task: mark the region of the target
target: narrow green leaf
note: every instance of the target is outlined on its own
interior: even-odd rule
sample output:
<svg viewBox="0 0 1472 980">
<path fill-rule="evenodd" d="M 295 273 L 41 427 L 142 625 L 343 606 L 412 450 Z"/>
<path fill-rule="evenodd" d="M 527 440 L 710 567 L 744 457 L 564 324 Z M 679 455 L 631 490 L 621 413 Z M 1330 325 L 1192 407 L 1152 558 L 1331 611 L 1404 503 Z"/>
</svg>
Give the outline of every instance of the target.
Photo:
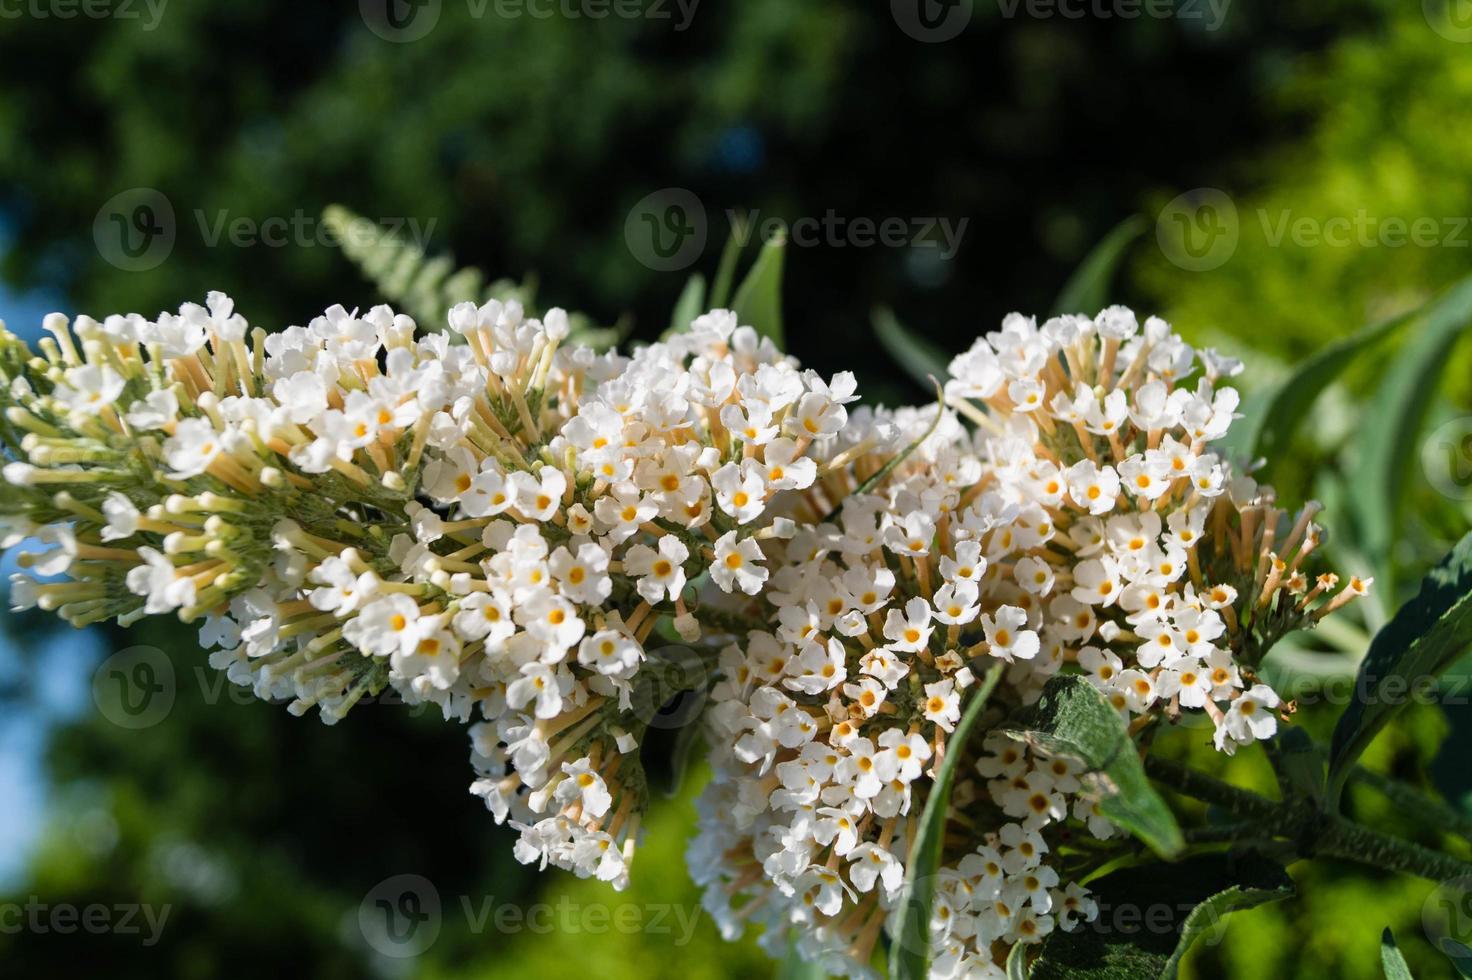
<svg viewBox="0 0 1472 980">
<path fill-rule="evenodd" d="M 1248 459 L 1266 457 L 1270 469 L 1287 448 L 1295 432 L 1321 394 L 1348 366 L 1354 359 L 1414 316 L 1413 311 L 1371 325 L 1348 337 L 1324 347 L 1298 365 L 1290 374 L 1262 392 L 1260 404 L 1244 406 L 1242 421 L 1232 429 Z"/>
<path fill-rule="evenodd" d="M 710 308 L 715 309 L 726 308 L 730 300 L 737 266 L 741 255 L 744 250 L 750 235 L 750 227 L 744 219 L 738 218 L 733 221 L 731 232 L 723 249 L 718 265 L 710 296 Z"/>
<path fill-rule="evenodd" d="M 1002 674 L 1003 664 L 997 663 L 987 673 L 971 697 L 959 722 L 947 741 L 947 749 L 926 801 L 906 863 L 906 877 L 897 915 L 895 938 L 890 950 L 890 977 L 894 980 L 925 980 L 928 974 L 930 951 L 929 929 L 937 872 L 940 864 L 946 819 L 955 773 L 964 749 Z"/>
<path fill-rule="evenodd" d="M 1012 737 L 1051 754 L 1075 759 L 1085 765 L 1085 780 L 1100 797 L 1100 813 L 1144 842 L 1163 857 L 1172 857 L 1184 849 L 1183 835 L 1170 809 L 1149 783 L 1135 746 L 1120 715 L 1097 689 L 1077 675 L 1057 675 L 1049 681 L 1039 701 L 1018 722 L 1002 727 Z"/>
<path fill-rule="evenodd" d="M 1396 541 L 1407 483 L 1407 474 L 1415 471 L 1414 460 L 1419 448 L 1416 436 L 1420 433 L 1439 378 L 1448 361 L 1451 350 L 1472 319 L 1472 277 L 1464 279 L 1426 306 L 1413 320 L 1407 344 L 1392 363 L 1364 414 L 1356 442 L 1360 451 L 1351 481 L 1356 491 L 1349 497 L 1364 552 L 1378 560 L 1377 574 L 1384 589 L 1393 590 L 1391 552 Z"/>
<path fill-rule="evenodd" d="M 1386 980 L 1414 980 L 1405 959 L 1398 949 L 1391 929 L 1387 926 L 1382 933 L 1381 946 L 1381 958 Z"/>
<path fill-rule="evenodd" d="M 1398 610 L 1392 619 L 1374 636 L 1357 675 L 1354 697 L 1338 720 L 1331 743 L 1327 801 L 1331 808 L 1336 805 L 1344 783 L 1363 750 L 1387 722 L 1410 700 L 1413 692 L 1425 691 L 1428 679 L 1436 676 L 1472 645 L 1472 533 L 1468 534 L 1423 580 L 1418 594 Z"/>
<path fill-rule="evenodd" d="M 1020 943 L 1015 943 L 1009 953 L 1006 964 L 1007 980 L 1028 980 L 1029 973 L 1027 965 L 1027 954 L 1028 944 Z"/>
<path fill-rule="evenodd" d="M 752 326 L 760 336 L 767 337 L 780 349 L 786 349 L 782 313 L 782 283 L 786 244 L 785 237 L 778 235 L 766 242 L 747 276 L 736 292 L 732 307 L 741 324 Z"/>
<path fill-rule="evenodd" d="M 931 387 L 931 377 L 943 383 L 949 378 L 948 367 L 951 359 L 937 346 L 905 327 L 887 307 L 876 307 L 871 316 L 874 332 L 880 343 L 908 376 L 927 389 Z"/>
<path fill-rule="evenodd" d="M 1136 214 L 1126 219 L 1116 226 L 1089 252 L 1062 289 L 1054 303 L 1053 315 L 1082 314 L 1091 316 L 1109 305 L 1111 285 L 1128 247 L 1146 230 L 1146 220 Z"/>
<path fill-rule="evenodd" d="M 670 324 L 661 339 L 665 339 L 688 330 L 693 320 L 706 311 L 704 307 L 706 291 L 705 277 L 696 272 L 687 282 L 673 310 Z"/>
<path fill-rule="evenodd" d="M 1109 874 L 1089 885 L 1099 908 L 1099 918 L 1072 932 L 1056 930 L 1046 939 L 1032 969 L 1031 980 L 1174 980 L 1185 953 L 1195 941 L 1220 930 L 1227 914 L 1293 896 L 1294 885 L 1281 866 L 1255 854 L 1234 855 L 1215 853 L 1191 858 L 1163 870 L 1159 865 L 1135 866 Z"/>
</svg>

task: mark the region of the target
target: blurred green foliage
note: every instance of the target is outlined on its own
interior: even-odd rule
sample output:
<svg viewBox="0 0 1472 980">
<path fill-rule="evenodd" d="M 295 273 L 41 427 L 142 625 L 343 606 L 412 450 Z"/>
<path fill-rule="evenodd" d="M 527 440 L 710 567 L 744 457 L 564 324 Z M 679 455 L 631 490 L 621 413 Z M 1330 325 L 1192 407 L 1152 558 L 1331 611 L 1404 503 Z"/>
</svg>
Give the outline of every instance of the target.
<svg viewBox="0 0 1472 980">
<path fill-rule="evenodd" d="M 1205 273 L 1172 266 L 1146 233 L 1124 299 L 1146 299 L 1191 335 L 1290 361 L 1388 311 L 1410 307 L 1466 271 L 1472 248 L 1273 246 L 1259 218 L 1472 216 L 1472 49 L 1434 33 L 1416 5 L 1379 0 L 1234 4 L 1215 33 L 1183 20 L 1008 20 L 980 1 L 968 32 L 949 44 L 920 44 L 900 32 L 882 4 L 778 0 L 700 7 L 686 32 L 660 21 L 471 17 L 468 4 L 444 2 L 437 28 L 418 42 L 390 44 L 369 31 L 354 5 L 171 3 L 153 31 L 123 21 L 7 20 L 0 45 L 0 221 L 10 282 L 57 291 L 81 312 L 156 311 L 221 287 L 261 326 L 300 322 L 328 304 L 377 302 L 348 261 L 317 238 L 322 207 L 338 201 L 376 220 L 415 219 L 431 246 L 501 277 L 538 276 L 540 297 L 612 323 L 627 311 L 644 339 L 659 334 L 686 279 L 642 266 L 623 238 L 631 205 L 660 188 L 687 187 L 705 203 L 711 231 L 700 269 L 711 272 L 730 208 L 783 216 L 968 219 L 959 254 L 941 262 L 933 249 L 792 248 L 787 258 L 785 317 L 793 352 L 825 371 L 858 367 L 867 390 L 888 401 L 923 397 L 866 338 L 869 309 L 887 304 L 943 351 L 957 351 L 1009 309 L 1042 310 L 1087 249 L 1131 212 L 1154 218 L 1163 203 L 1189 187 L 1221 186 L 1235 199 L 1241 239 L 1231 260 Z M 657 805 L 628 893 L 524 869 L 510 858 L 510 841 L 469 794 L 464 732 L 394 706 L 365 706 L 335 730 L 258 703 L 213 697 L 190 631 L 163 623 L 107 634 L 110 650 L 145 643 L 167 650 L 184 684 L 166 722 L 135 733 L 91 715 L 58 730 L 49 755 L 56 796 L 43 847 L 13 901 L 170 903 L 174 911 L 156 948 L 122 936 L 0 935 L 6 976 L 60 976 L 68 963 L 103 957 L 114 977 L 219 978 L 281 972 L 319 977 L 704 977 L 765 975 L 772 968 L 751 943 L 723 944 L 703 915 L 688 945 L 663 934 L 475 931 L 458 902 L 695 905 L 682 854 L 693 818 L 688 796 Z M 1196 977 L 1379 977 L 1379 933 L 1390 925 L 1416 976 L 1445 975 L 1419 926 L 1427 884 L 1316 864 L 1294 868 L 1302 898 L 1232 918 L 1224 943 L 1195 950 L 1188 965 Z M 430 879 L 446 904 L 442 937 L 417 961 L 387 959 L 368 947 L 356 922 L 361 901 L 379 881 L 406 872 Z M 175 210 L 175 241 L 167 262 L 143 273 L 110 265 L 93 237 L 93 221 L 112 195 L 138 186 L 160 191 Z M 1423 783 L 1449 723 L 1429 707 L 1407 715 L 1371 747 L 1369 766 Z M 1309 434 L 1286 497 L 1312 492 L 1317 471 L 1353 433 L 1347 421 Z M 221 220 L 293 221 L 305 239 L 243 248 L 211 237 Z M 1179 752 L 1268 791 L 1272 774 L 1254 753 L 1224 763 L 1190 732 L 1178 732 Z M 1360 787 L 1349 805 L 1381 826 L 1409 834 L 1415 825 Z M 1319 705 L 1301 715 L 1312 733 L 1326 737 L 1338 709 Z"/>
</svg>

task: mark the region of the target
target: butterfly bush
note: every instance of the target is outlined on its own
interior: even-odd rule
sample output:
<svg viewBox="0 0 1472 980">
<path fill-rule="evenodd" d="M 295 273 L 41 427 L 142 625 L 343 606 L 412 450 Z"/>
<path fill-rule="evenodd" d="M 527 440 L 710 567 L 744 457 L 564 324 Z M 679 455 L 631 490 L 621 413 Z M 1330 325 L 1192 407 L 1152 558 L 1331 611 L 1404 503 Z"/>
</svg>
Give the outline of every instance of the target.
<svg viewBox="0 0 1472 980">
<path fill-rule="evenodd" d="M 864 977 L 881 931 L 894 935 L 909 848 L 939 759 L 961 752 L 930 924 L 932 977 L 1003 976 L 1008 950 L 1095 917 L 1098 908 L 1059 854 L 1072 840 L 1109 838 L 1117 831 L 1099 811 L 1100 788 L 1073 759 L 1050 755 L 996 728 L 1039 699 L 1049 678 L 1071 664 L 1138 730 L 1192 712 L 1208 717 L 1223 752 L 1275 734 L 1280 697 L 1252 671 L 1277 636 L 1312 624 L 1366 590 L 1370 582 L 1311 575 L 1308 565 L 1321 539 L 1313 504 L 1293 516 L 1276 508 L 1272 494 L 1206 447 L 1228 432 L 1237 392 L 1217 384 L 1240 365 L 1185 344 L 1164 322 L 1112 307 L 1095 318 L 1059 317 L 1042 324 L 1015 314 L 952 362 L 942 404 L 926 411 L 856 413 L 839 439 L 864 445 L 876 429 L 891 427 L 915 448 L 886 475 L 895 445 L 874 445 L 808 492 L 813 512 L 825 515 L 785 541 L 771 541 L 771 582 L 745 613 L 768 624 L 724 649 L 707 724 L 716 776 L 700 800 L 700 830 L 688 857 L 708 907 L 729 937 L 756 921 L 777 953 L 793 926 L 803 954 L 835 973 Z M 965 745 L 948 745 L 969 690 L 994 665 L 1003 673 L 980 724 L 990 733 Z"/>
<path fill-rule="evenodd" d="M 31 538 L 42 550 L 23 550 L 10 593 L 15 607 L 52 609 L 75 625 L 168 612 L 200 625 L 211 664 L 261 697 L 335 721 L 363 697 L 391 687 L 412 703 L 434 703 L 449 717 L 483 719 L 471 729 L 477 793 L 495 816 L 522 831 L 517 856 L 623 883 L 647 792 L 635 749 L 647 722 L 634 697 L 649 638 L 663 616 L 689 641 L 699 638 L 689 582 L 707 573 L 713 589 L 755 594 L 767 579 L 758 539 L 783 529 L 760 519 L 779 497 L 807 488 L 818 476 L 810 448 L 845 426 L 852 376 L 825 383 L 721 311 L 698 319 L 689 332 L 624 357 L 564 345 L 569 321 L 560 309 L 530 319 L 516 303 L 461 304 L 448 315 L 457 345 L 443 332 L 415 340 L 415 323 L 380 306 L 361 316 L 336 306 L 304 327 L 252 332 L 227 297 L 214 292 L 205 306 L 185 304 L 176 315 L 48 318 L 40 358 L 7 332 L 0 341 L 6 408 L 6 546 Z"/>
<path fill-rule="evenodd" d="M 1100 813 L 1101 784 L 1075 759 L 1051 756 L 1005 728 L 1061 672 L 1083 674 L 1137 734 L 1190 713 L 1208 720 L 1223 753 L 1272 735 L 1288 706 L 1254 672 L 1270 644 L 1364 594 L 1370 582 L 1315 572 L 1317 504 L 1293 514 L 1209 447 L 1232 425 L 1238 397 L 1220 382 L 1241 367 L 1119 307 L 1042 323 L 1015 314 L 953 361 L 940 403 L 927 408 L 858 409 L 853 375 L 822 379 L 722 309 L 628 356 L 573 345 L 562 310 L 531 318 L 516 302 L 457 305 L 445 331 L 419 337 L 413 321 L 380 305 L 361 315 L 336 305 L 304 327 L 253 331 L 222 293 L 169 315 L 47 318 L 39 355 L 2 331 L 5 548 L 21 545 L 11 604 L 54 611 L 76 626 L 167 612 L 197 624 L 212 665 L 259 696 L 332 721 L 386 689 L 470 725 L 475 794 L 520 832 L 516 858 L 624 885 L 648 794 L 638 752 L 675 662 L 670 650 L 696 650 L 714 679 L 704 723 L 713 768 L 689 865 L 728 936 L 758 923 L 775 951 L 795 926 L 803 952 L 834 972 L 863 976 L 882 933 L 893 933 L 911 844 L 942 759 L 959 756 L 930 928 L 933 976 L 999 976 L 1010 947 L 1078 926 L 1097 912 L 1069 854 L 1117 831 Z M 949 744 L 967 703 L 996 668 L 977 739 Z"/>
</svg>

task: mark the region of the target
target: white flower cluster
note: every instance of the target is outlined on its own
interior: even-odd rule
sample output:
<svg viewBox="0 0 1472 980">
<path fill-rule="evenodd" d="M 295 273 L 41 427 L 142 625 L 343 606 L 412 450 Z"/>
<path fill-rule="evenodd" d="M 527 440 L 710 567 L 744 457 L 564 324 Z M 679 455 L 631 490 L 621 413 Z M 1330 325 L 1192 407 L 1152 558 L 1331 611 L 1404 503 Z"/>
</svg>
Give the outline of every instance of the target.
<svg viewBox="0 0 1472 980">
<path fill-rule="evenodd" d="M 304 327 L 252 332 L 223 294 L 158 317 L 48 318 L 40 357 L 1 330 L 4 548 L 28 541 L 10 590 L 13 606 L 50 608 L 77 625 L 168 612 L 202 623 L 201 639 L 231 680 L 330 721 L 386 687 L 472 725 L 473 793 L 521 832 L 516 857 L 624 884 L 647 794 L 637 749 L 662 696 L 671 643 L 704 644 L 718 671 L 707 719 L 714 771 L 690 865 L 727 933 L 759 920 L 776 946 L 797 926 L 804 951 L 834 972 L 863 975 L 881 934 L 892 929 L 916 822 L 948 753 L 959 761 L 930 936 L 936 977 L 1000 976 L 1008 949 L 1093 916 L 1093 903 L 1056 860 L 1063 839 L 1112 835 L 1088 772 L 1000 735 L 999 724 L 1033 703 L 1060 670 L 1085 675 L 1134 732 L 1192 711 L 1210 720 L 1221 751 L 1273 735 L 1285 706 L 1253 671 L 1272 642 L 1364 594 L 1370 582 L 1309 572 L 1321 536 L 1313 503 L 1294 516 L 1207 447 L 1231 426 L 1237 395 L 1217 382 L 1239 366 L 1121 308 L 1037 323 L 1015 314 L 953 362 L 941 407 L 852 411 L 854 377 L 819 378 L 722 310 L 627 358 L 571 344 L 566 314 L 530 317 L 515 302 L 457 305 L 446 333 L 417 338 L 413 321 L 380 306 L 361 316 L 336 306 Z M 971 745 L 951 740 L 977 681 L 998 663 L 1003 671 Z"/>
<path fill-rule="evenodd" d="M 1273 507 L 1271 491 L 1233 473 L 1206 444 L 1226 433 L 1236 406 L 1236 392 L 1214 384 L 1236 367 L 1207 350 L 1198 355 L 1157 318 L 1140 325 L 1130 311 L 1112 307 L 1095 318 L 1059 317 L 1041 325 L 1015 314 L 952 363 L 945 404 L 978 426 L 970 436 L 950 411 L 901 412 L 889 420 L 917 446 L 878 488 L 861 485 L 886 463 L 880 452 L 855 457 L 845 486 L 832 474 L 832 514 L 774 547 L 772 579 L 751 617 L 773 623 L 725 649 L 708 724 L 716 777 L 702 802 L 701 832 L 690 854 L 709 909 L 729 934 L 756 920 L 778 947 L 795 926 L 802 950 L 832 972 L 863 976 L 881 929 L 892 929 L 917 816 L 929 791 L 934 764 L 948 752 L 963 752 L 931 928 L 933 977 L 1003 976 L 1007 950 L 1093 915 L 1088 895 L 1048 860 L 1068 832 L 1106 838 L 1113 831 L 1072 759 L 1044 757 L 995 733 L 973 745 L 947 745 L 969 690 L 992 664 L 1004 663 L 1003 683 L 987 704 L 986 728 L 1038 699 L 1047 680 L 1067 665 L 1082 671 L 1135 728 L 1194 709 L 1211 717 L 1222 750 L 1274 734 L 1278 697 L 1251 673 L 1263 650 L 1282 633 L 1308 625 L 1367 589 L 1359 579 L 1314 608 L 1335 580 L 1323 575 L 1311 589 L 1303 565 L 1320 541 L 1311 506 L 1294 519 Z"/>
<path fill-rule="evenodd" d="M 289 700 L 296 714 L 318 705 L 329 722 L 388 684 L 412 702 L 438 703 L 449 717 L 486 719 L 474 732 L 475 787 L 499 821 L 511 817 L 525 832 L 517 855 L 622 882 L 646 792 L 635 752 L 643 726 L 632 697 L 651 633 L 662 618 L 691 643 L 701 627 L 686 604 L 688 583 L 707 572 L 716 589 L 753 595 L 766 580 L 759 540 L 786 529 L 760 520 L 784 493 L 802 491 L 819 478 L 814 449 L 846 425 L 851 375 L 828 383 L 797 366 L 725 310 L 699 318 L 688 333 L 625 358 L 567 344 L 568 318 L 559 310 L 530 319 L 516 303 L 461 304 L 448 318 L 463 345 L 440 333 L 416 339 L 414 322 L 380 306 L 361 316 L 336 306 L 307 325 L 251 337 L 229 298 L 217 293 L 161 317 L 49 318 L 41 359 L 7 333 L 0 344 L 7 408 L 7 546 L 29 537 L 48 546 L 19 556 L 22 569 L 63 582 L 15 576 L 12 603 L 56 610 L 74 624 L 176 611 L 185 621 L 200 619 L 212 663 L 263 698 Z"/>
</svg>

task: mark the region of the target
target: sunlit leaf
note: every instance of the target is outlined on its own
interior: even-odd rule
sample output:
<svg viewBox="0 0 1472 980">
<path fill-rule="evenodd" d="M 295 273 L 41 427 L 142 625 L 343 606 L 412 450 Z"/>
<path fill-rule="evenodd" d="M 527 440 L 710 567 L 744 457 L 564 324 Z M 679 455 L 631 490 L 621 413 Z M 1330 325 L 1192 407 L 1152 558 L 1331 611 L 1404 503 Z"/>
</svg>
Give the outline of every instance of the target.
<svg viewBox="0 0 1472 980">
<path fill-rule="evenodd" d="M 898 910 L 894 941 L 890 950 L 890 975 L 893 980 L 925 980 L 928 974 L 930 949 L 929 928 L 937 874 L 940 864 L 947 813 L 956 770 L 970 736 L 1002 674 L 1003 664 L 997 663 L 987 673 L 971 696 L 958 724 L 947 740 L 946 751 L 926 801 L 906 863 L 906 876 Z"/>
<path fill-rule="evenodd" d="M 664 335 L 665 338 L 687 331 L 693 321 L 705 311 L 706 284 L 703 276 L 696 272 L 687 282 L 673 310 L 670 323 Z"/>
<path fill-rule="evenodd" d="M 774 236 L 763 247 L 747 276 L 736 292 L 732 306 L 741 324 L 753 327 L 759 335 L 768 338 L 779 348 L 785 349 L 785 337 L 782 313 L 782 286 L 786 241 L 784 237 Z"/>
<path fill-rule="evenodd" d="M 1137 751 L 1120 715 L 1100 692 L 1080 676 L 1062 675 L 1050 679 L 1039 701 L 1018 721 L 1002 727 L 1006 733 L 1052 755 L 1068 757 L 1083 764 L 1086 789 L 1098 795 L 1100 811 L 1117 825 L 1129 831 L 1162 856 L 1172 857 L 1184 847 L 1182 832 L 1168 806 L 1149 783 Z"/>
</svg>

